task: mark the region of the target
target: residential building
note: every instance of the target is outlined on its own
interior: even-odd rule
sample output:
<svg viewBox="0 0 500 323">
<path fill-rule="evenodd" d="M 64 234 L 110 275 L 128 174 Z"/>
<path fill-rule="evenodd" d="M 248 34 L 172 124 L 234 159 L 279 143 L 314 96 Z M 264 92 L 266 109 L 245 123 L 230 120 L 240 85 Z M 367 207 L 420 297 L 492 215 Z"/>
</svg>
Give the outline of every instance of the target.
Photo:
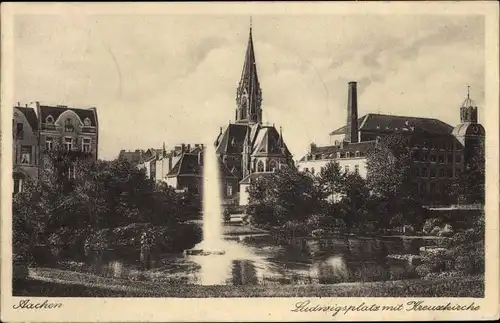
<svg viewBox="0 0 500 323">
<path fill-rule="evenodd" d="M 38 122 L 36 114 L 32 108 L 27 107 L 21 107 L 19 105 L 14 107 L 13 116 L 13 150 L 12 154 L 13 160 L 13 194 L 22 191 L 23 184 L 29 179 L 36 181 L 38 179 L 39 165 L 39 155 L 40 153 L 38 141 L 39 136 L 38 129 Z"/>
<path fill-rule="evenodd" d="M 69 151 L 80 151 L 88 153 L 91 158 L 98 159 L 98 121 L 96 108 L 83 109 L 71 108 L 61 105 L 55 106 L 41 105 L 36 101 L 36 110 L 27 106 L 21 108 L 19 104 L 14 108 L 13 123 L 13 192 L 16 193 L 22 190 L 22 185 L 28 177 L 36 182 L 45 169 L 44 160 L 45 153 L 60 146 Z M 75 176 L 69 169 L 68 176 Z"/>
</svg>

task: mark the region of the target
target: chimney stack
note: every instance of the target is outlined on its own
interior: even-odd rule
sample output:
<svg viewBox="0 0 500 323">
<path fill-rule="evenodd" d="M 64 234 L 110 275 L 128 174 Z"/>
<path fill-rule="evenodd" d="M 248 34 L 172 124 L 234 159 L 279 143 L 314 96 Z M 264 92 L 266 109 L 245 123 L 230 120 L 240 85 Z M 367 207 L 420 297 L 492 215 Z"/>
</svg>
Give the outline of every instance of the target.
<svg viewBox="0 0 500 323">
<path fill-rule="evenodd" d="M 198 153 L 198 165 L 202 166 L 203 164 L 203 158 L 202 153 L 200 150 Z"/>
<path fill-rule="evenodd" d="M 356 143 L 359 141 L 358 134 L 358 122 L 357 91 L 357 82 L 349 82 L 348 87 L 348 99 L 347 116 L 347 120 L 345 134 L 345 142 Z"/>
</svg>

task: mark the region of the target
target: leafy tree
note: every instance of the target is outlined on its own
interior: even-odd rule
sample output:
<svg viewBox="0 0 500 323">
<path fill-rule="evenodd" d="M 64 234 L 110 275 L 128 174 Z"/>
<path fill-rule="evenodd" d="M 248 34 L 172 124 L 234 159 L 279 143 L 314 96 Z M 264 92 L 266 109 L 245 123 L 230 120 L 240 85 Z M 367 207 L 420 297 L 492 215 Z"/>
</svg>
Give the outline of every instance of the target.
<svg viewBox="0 0 500 323">
<path fill-rule="evenodd" d="M 325 194 L 327 198 L 331 199 L 345 192 L 346 180 L 347 176 L 344 171 L 342 171 L 338 162 L 332 161 L 322 168 L 318 175 L 318 179 L 319 189 Z"/>
<path fill-rule="evenodd" d="M 421 202 L 417 194 L 417 190 L 416 179 L 411 175 L 411 170 L 413 162 L 411 137 L 400 134 L 394 134 L 382 138 L 376 147 L 371 148 L 367 153 L 367 163 L 368 171 L 367 184 L 373 194 L 379 203 L 377 212 L 379 216 L 379 226 L 386 226 L 397 225 L 408 222 L 413 223 L 420 223 L 422 214 L 421 206 Z"/>
<path fill-rule="evenodd" d="M 306 221 L 308 217 L 317 212 L 319 208 L 320 195 L 315 186 L 313 178 L 305 174 L 300 172 L 295 167 L 284 167 L 276 172 L 264 175 L 258 178 L 250 184 L 249 191 L 249 204 L 247 207 L 247 214 L 251 215 L 254 222 L 261 225 L 282 226 L 289 221 L 302 223 Z"/>
<path fill-rule="evenodd" d="M 370 193 L 364 179 L 357 173 L 351 173 L 346 175 L 345 176 L 345 183 L 343 189 L 343 193 L 344 197 L 341 201 L 343 218 L 345 224 L 348 230 L 350 231 L 357 225 L 365 220 L 365 203 Z"/>
<path fill-rule="evenodd" d="M 465 164 L 463 172 L 452 181 L 452 190 L 453 194 L 461 203 L 478 204 L 484 204 L 485 194 L 485 154 L 483 145 L 479 145 L 475 151 L 471 161 Z"/>
</svg>

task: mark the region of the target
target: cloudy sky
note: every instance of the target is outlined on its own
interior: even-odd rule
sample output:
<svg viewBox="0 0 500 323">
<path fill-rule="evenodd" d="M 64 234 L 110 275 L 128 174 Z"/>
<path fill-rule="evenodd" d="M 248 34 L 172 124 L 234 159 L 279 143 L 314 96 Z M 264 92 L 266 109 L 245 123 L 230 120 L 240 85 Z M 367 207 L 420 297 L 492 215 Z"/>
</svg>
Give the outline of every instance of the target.
<svg viewBox="0 0 500 323">
<path fill-rule="evenodd" d="M 35 101 L 79 107 L 97 106 L 99 112 L 100 134 L 100 158 L 108 159 L 116 157 L 120 149 L 161 148 L 163 141 L 170 147 L 180 143 L 213 142 L 221 127 L 234 119 L 235 96 L 248 39 L 249 16 L 124 15 L 36 16 L 22 15 L 15 18 L 14 61 L 15 100 L 23 104 Z M 263 96 L 263 120 L 282 127 L 287 144 L 298 160 L 312 142 L 328 144 L 328 133 L 344 124 L 346 118 L 347 82 L 358 81 L 360 116 L 368 112 L 438 118 L 453 125 L 459 123 L 459 108 L 466 95 L 467 85 L 471 85 L 471 95 L 479 107 L 480 121 L 484 116 L 484 19 L 479 16 L 384 15 L 253 16 L 253 30 L 255 50 Z"/>
</svg>

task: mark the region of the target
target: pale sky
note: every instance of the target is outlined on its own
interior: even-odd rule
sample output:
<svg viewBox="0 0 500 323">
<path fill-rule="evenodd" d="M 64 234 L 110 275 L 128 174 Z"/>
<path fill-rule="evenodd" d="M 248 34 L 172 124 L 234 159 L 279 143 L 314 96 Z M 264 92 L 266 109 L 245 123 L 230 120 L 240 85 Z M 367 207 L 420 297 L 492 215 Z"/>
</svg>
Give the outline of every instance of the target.
<svg viewBox="0 0 500 323">
<path fill-rule="evenodd" d="M 15 100 L 23 104 L 36 101 L 46 104 L 61 104 L 73 107 L 97 107 L 100 127 L 99 158 L 112 159 L 123 149 L 161 148 L 163 141 L 169 147 L 182 143 L 213 143 L 221 127 L 234 120 L 236 103 L 235 98 L 248 38 L 249 16 L 110 15 L 92 16 L 16 16 L 14 45 L 15 65 Z M 484 89 L 485 79 L 484 18 L 480 16 L 376 15 L 316 16 L 253 16 L 253 35 L 258 72 L 263 94 L 263 120 L 283 127 L 285 141 L 296 159 L 300 159 L 312 142 L 327 144 L 329 132 L 343 125 L 346 119 L 347 82 L 358 81 L 359 117 L 369 112 L 413 116 L 434 117 L 453 125 L 459 123 L 459 108 L 466 96 L 467 85 L 471 85 L 471 96 L 479 107 L 479 120 L 484 120 Z"/>
</svg>

